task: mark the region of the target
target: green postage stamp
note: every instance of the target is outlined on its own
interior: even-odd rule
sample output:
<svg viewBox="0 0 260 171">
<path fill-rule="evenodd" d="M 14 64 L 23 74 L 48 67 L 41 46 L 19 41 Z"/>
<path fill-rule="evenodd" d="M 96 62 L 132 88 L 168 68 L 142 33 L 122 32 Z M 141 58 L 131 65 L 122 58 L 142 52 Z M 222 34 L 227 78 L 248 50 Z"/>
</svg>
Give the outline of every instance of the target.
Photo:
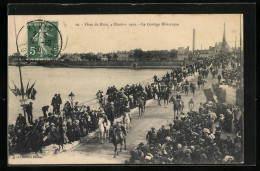
<svg viewBox="0 0 260 171">
<path fill-rule="evenodd" d="M 55 59 L 58 57 L 59 51 L 59 47 L 58 42 L 59 44 L 58 37 L 58 22 L 54 21 L 55 22 L 39 21 L 32 21 L 34 22 L 30 22 L 27 24 L 28 40 L 28 58 L 31 59 Z"/>
</svg>

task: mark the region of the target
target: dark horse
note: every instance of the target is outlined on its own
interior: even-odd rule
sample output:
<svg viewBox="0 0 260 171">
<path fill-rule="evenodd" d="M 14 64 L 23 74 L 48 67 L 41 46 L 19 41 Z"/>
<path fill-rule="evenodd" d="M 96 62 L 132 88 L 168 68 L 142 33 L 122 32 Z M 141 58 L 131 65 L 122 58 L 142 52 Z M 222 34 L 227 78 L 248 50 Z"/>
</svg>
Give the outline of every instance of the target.
<svg viewBox="0 0 260 171">
<path fill-rule="evenodd" d="M 126 151 L 126 139 L 125 135 L 126 136 L 125 132 L 116 133 L 114 130 L 111 130 L 110 133 L 111 144 L 112 142 L 115 148 L 114 151 L 114 158 L 116 158 L 116 155 L 119 155 L 118 148 L 117 150 L 117 145 L 120 144 L 120 152 L 122 151 L 122 147 L 124 143 L 124 148 Z"/>
</svg>

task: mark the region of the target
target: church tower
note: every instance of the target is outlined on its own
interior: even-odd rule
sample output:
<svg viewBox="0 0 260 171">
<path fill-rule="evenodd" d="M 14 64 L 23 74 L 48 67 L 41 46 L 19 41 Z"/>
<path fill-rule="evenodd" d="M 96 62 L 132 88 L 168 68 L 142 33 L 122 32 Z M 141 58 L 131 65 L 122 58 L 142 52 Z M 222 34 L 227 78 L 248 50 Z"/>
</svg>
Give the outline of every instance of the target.
<svg viewBox="0 0 260 171">
<path fill-rule="evenodd" d="M 225 28 L 225 22 L 224 25 L 224 30 L 223 34 L 222 43 L 221 50 L 225 52 L 228 52 L 229 51 L 229 47 L 227 41 L 226 42 Z"/>
</svg>

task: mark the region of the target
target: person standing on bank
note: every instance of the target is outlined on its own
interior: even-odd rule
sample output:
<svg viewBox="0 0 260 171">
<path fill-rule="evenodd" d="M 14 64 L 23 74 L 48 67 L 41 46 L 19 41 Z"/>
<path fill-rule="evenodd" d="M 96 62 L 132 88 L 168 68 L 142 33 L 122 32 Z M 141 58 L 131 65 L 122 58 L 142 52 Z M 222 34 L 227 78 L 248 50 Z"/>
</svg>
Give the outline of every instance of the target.
<svg viewBox="0 0 260 171">
<path fill-rule="evenodd" d="M 53 106 L 53 114 L 56 114 L 57 112 L 57 95 L 56 93 L 52 99 L 51 105 Z"/>
<path fill-rule="evenodd" d="M 60 105 L 62 104 L 62 100 L 60 96 L 60 94 L 58 94 L 56 100 L 56 106 L 57 104 L 56 109 L 58 114 L 60 114 Z"/>
<path fill-rule="evenodd" d="M 47 118 L 47 113 L 49 108 L 48 104 L 47 106 L 43 106 L 42 109 L 44 117 L 45 118 Z"/>
<path fill-rule="evenodd" d="M 33 110 L 32 104 L 34 103 L 30 102 L 26 107 L 26 111 L 28 118 L 28 122 L 31 123 L 32 123 L 33 119 L 32 108 Z"/>
</svg>

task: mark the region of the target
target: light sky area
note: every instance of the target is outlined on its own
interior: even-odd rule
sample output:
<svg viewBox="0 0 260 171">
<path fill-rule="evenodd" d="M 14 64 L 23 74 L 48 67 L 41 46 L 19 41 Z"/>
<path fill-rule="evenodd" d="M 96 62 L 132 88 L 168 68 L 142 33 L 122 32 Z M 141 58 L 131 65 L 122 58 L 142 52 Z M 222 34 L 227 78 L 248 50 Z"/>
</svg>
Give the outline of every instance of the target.
<svg viewBox="0 0 260 171">
<path fill-rule="evenodd" d="M 91 52 L 95 53 L 100 52 L 105 53 L 140 48 L 143 50 L 165 50 L 178 49 L 178 47 L 185 47 L 189 46 L 192 51 L 192 47 L 193 29 L 196 29 L 195 44 L 195 49 L 201 49 L 201 43 L 202 45 L 202 49 L 207 49 L 211 46 L 215 46 L 215 43 L 222 41 L 224 27 L 224 23 L 226 23 L 226 39 L 230 47 L 234 47 L 236 38 L 237 38 L 237 47 L 239 46 L 240 36 L 240 14 L 158 14 L 132 14 L 128 15 L 36 15 L 15 15 L 8 16 L 8 51 L 9 55 L 17 52 L 16 48 L 14 19 L 16 24 L 16 32 L 29 21 L 40 19 L 51 21 L 58 21 L 59 25 L 58 27 L 62 35 L 64 45 L 61 53 L 87 53 Z M 163 23 L 161 22 L 180 24 L 177 26 L 147 26 L 148 23 Z M 106 23 L 110 26 L 85 26 L 85 23 L 94 24 Z M 113 26 L 114 23 L 123 23 L 127 26 Z M 243 16 L 242 18 L 242 43 L 243 41 Z M 26 28 L 20 33 L 26 35 Z M 137 26 L 129 26 L 129 24 L 137 24 Z M 141 23 L 147 24 L 141 27 Z M 75 25 L 79 23 L 79 27 Z"/>
</svg>

